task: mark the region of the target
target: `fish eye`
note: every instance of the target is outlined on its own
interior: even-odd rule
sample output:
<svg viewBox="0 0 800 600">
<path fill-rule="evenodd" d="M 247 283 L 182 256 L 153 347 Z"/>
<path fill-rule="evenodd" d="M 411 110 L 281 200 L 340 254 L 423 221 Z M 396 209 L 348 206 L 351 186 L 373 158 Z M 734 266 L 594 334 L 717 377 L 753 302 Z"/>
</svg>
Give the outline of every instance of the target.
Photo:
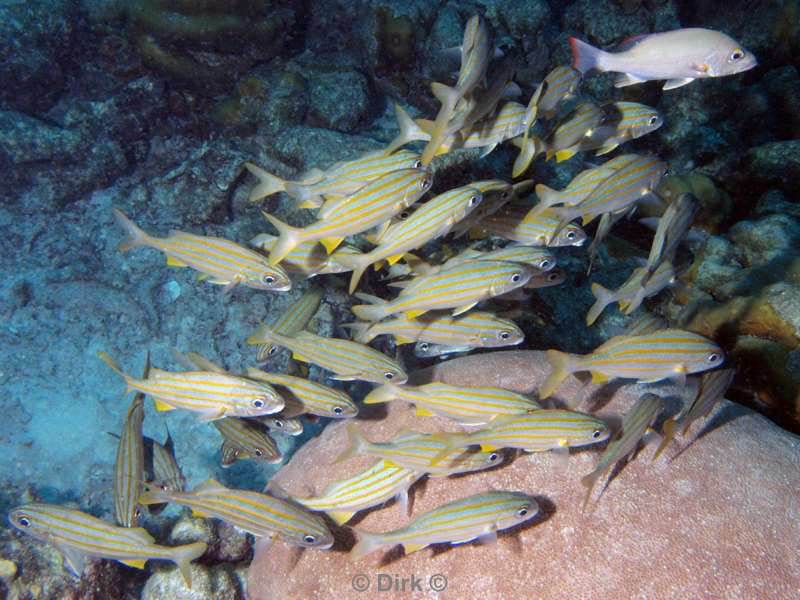
<svg viewBox="0 0 800 600">
<path fill-rule="evenodd" d="M 315 542 L 316 540 L 316 538 L 312 535 L 305 535 L 303 539 L 306 543 L 311 544 Z"/>
<path fill-rule="evenodd" d="M 501 198 L 504 202 L 510 200 L 513 194 L 513 188 L 507 190 L 502 193 Z"/>
<path fill-rule="evenodd" d="M 511 332 L 504 330 L 499 333 L 499 338 L 503 340 L 508 340 L 511 336 Z"/>
<path fill-rule="evenodd" d="M 656 115 L 651 116 L 651 117 L 648 122 L 651 126 L 656 124 L 658 121 L 658 116 Z"/>
<path fill-rule="evenodd" d="M 420 184 L 420 188 L 425 189 L 431 186 L 432 182 L 432 180 L 430 176 L 426 176 L 421 180 Z"/>
<path fill-rule="evenodd" d="M 424 342 L 420 344 L 420 349 L 423 351 L 427 351 L 429 348 L 429 344 L 426 342 Z"/>
<path fill-rule="evenodd" d="M 279 428 L 283 428 L 284 425 L 282 420 L 278 419 L 275 419 L 274 422 L 275 426 Z"/>
<path fill-rule="evenodd" d="M 548 276 L 548 281 L 555 281 L 559 279 L 559 274 L 557 273 L 550 273 Z"/>
<path fill-rule="evenodd" d="M 731 61 L 737 61 L 744 57 L 744 53 L 741 49 L 737 48 L 731 53 L 730 58 Z"/>
<path fill-rule="evenodd" d="M 402 212 L 401 212 L 398 217 L 401 220 L 405 220 L 410 216 L 410 212 L 406 210 Z"/>
<path fill-rule="evenodd" d="M 565 235 L 566 238 L 570 240 L 571 240 L 575 239 L 576 235 L 576 232 L 572 230 L 569 230 Z"/>
<path fill-rule="evenodd" d="M 30 518 L 24 515 L 20 515 L 17 519 L 17 522 L 20 526 L 28 528 L 31 524 Z"/>
<path fill-rule="evenodd" d="M 254 407 L 259 409 L 263 408 L 264 404 L 265 404 L 263 399 L 259 398 L 255 399 L 254 399 L 252 403 Z"/>
<path fill-rule="evenodd" d="M 258 448 L 257 447 L 254 451 L 255 456 L 260 457 L 264 455 L 264 453 L 262 449 Z"/>
<path fill-rule="evenodd" d="M 549 259 L 542 259 L 539 264 L 539 268 L 542 270 L 546 270 L 550 268 L 551 264 Z"/>
<path fill-rule="evenodd" d="M 707 362 L 711 363 L 715 363 L 716 362 L 720 359 L 720 355 L 717 353 L 710 353 L 707 357 Z"/>
<path fill-rule="evenodd" d="M 518 515 L 516 516 L 522 517 L 526 516 L 528 513 L 528 508 L 527 506 L 519 509 L 516 514 Z"/>
<path fill-rule="evenodd" d="M 514 273 L 511 277 L 511 281 L 515 283 L 520 281 L 521 279 L 521 275 L 518 273 Z"/>
<path fill-rule="evenodd" d="M 480 200 L 480 198 L 476 195 L 474 195 L 470 197 L 469 202 L 469 206 L 475 206 Z"/>
<path fill-rule="evenodd" d="M 333 412 L 336 414 L 341 414 L 343 413 L 343 409 L 339 406 L 337 406 L 333 408 Z"/>
<path fill-rule="evenodd" d="M 273 346 L 269 349 L 268 354 L 269 355 L 273 355 L 277 351 L 277 347 L 275 346 Z"/>
<path fill-rule="evenodd" d="M 489 461 L 492 462 L 496 461 L 499 457 L 498 453 L 494 452 L 492 453 L 491 453 L 489 457 Z"/>
<path fill-rule="evenodd" d="M 602 433 L 602 431 L 598 429 L 593 431 L 592 436 L 593 439 L 597 439 L 601 437 Z"/>
<path fill-rule="evenodd" d="M 268 284 L 272 284 L 275 283 L 276 279 L 273 275 L 268 274 L 263 277 L 263 281 Z"/>
<path fill-rule="evenodd" d="M 413 164 L 413 168 L 415 169 L 419 169 L 422 165 L 422 161 L 419 159 L 417 159 Z"/>
<path fill-rule="evenodd" d="M 384 375 L 385 379 L 390 380 L 394 379 L 395 375 L 393 372 L 389 371 L 388 371 L 384 373 Z"/>
</svg>

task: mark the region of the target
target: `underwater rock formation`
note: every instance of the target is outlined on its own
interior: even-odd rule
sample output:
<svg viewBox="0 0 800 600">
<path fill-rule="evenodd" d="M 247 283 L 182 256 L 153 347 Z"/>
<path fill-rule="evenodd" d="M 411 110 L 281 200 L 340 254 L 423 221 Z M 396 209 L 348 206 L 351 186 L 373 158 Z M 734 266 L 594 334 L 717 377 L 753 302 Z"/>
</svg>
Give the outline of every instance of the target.
<svg viewBox="0 0 800 600">
<path fill-rule="evenodd" d="M 799 534 L 800 506 L 795 495 L 800 482 L 800 440 L 747 409 L 724 400 L 707 420 L 671 445 L 660 459 L 651 463 L 656 444 L 648 445 L 612 479 L 598 500 L 599 484 L 585 512 L 581 512 L 584 490 L 578 480 L 592 469 L 597 455 L 591 451 L 574 452 L 565 464 L 549 453 L 526 455 L 496 469 L 449 479 L 431 479 L 411 489 L 414 515 L 453 499 L 490 489 L 515 489 L 536 495 L 542 511 L 532 522 L 504 534 L 490 548 L 477 543 L 418 551 L 405 557 L 395 548 L 353 561 L 346 551 L 353 545 L 352 534 L 340 528 L 334 549 L 327 552 L 307 551 L 299 555 L 278 542 L 252 564 L 246 589 L 251 600 L 275 598 L 360 598 L 398 584 L 396 578 L 419 577 L 422 595 L 434 594 L 432 586 L 441 586 L 436 598 L 512 598 L 521 596 L 541 599 L 601 597 L 617 598 L 758 597 L 790 599 L 800 584 L 800 561 L 795 550 Z M 543 352 L 503 351 L 451 360 L 416 375 L 416 381 L 431 379 L 460 384 L 503 385 L 522 392 L 537 388 L 549 371 Z M 335 423 L 301 449 L 274 480 L 288 491 L 301 495 L 313 493 L 369 464 L 365 458 L 331 466 L 333 459 L 345 446 L 345 424 Z M 670 386 L 584 386 L 571 376 L 559 390 L 558 397 L 575 406 L 577 398 L 588 398 L 588 404 L 616 414 L 629 409 L 646 388 L 666 398 L 668 413 L 677 411 L 680 389 Z M 387 440 L 405 426 L 427 432 L 454 426 L 441 419 L 413 417 L 414 411 L 400 403 L 389 404 L 386 415 L 366 415 L 359 425 L 368 439 Z M 409 521 L 397 502 L 355 519 L 354 526 L 369 531 L 387 531 Z"/>
</svg>

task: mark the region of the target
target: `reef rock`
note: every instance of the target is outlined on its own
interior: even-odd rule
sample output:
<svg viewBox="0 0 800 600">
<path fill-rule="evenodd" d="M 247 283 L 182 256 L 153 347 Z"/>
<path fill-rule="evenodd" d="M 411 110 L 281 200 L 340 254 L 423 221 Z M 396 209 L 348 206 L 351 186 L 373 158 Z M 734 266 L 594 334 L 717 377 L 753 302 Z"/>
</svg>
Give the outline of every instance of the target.
<svg viewBox="0 0 800 600">
<path fill-rule="evenodd" d="M 579 478 L 591 471 L 598 455 L 593 451 L 573 452 L 566 466 L 551 454 L 526 455 L 494 470 L 454 478 L 430 479 L 411 489 L 413 512 L 417 514 L 454 499 L 492 488 L 523 491 L 537 495 L 542 512 L 528 525 L 502 535 L 494 545 L 471 544 L 427 549 L 405 556 L 397 549 L 378 551 L 354 562 L 347 554 L 354 541 L 347 528 L 337 529 L 337 540 L 332 551 L 297 551 L 277 542 L 251 565 L 247 590 L 250 600 L 273 598 L 364 598 L 363 591 L 418 591 L 413 597 L 462 598 L 579 598 L 600 597 L 719 598 L 795 598 L 800 581 L 800 560 L 796 551 L 800 532 L 800 505 L 796 492 L 800 483 L 800 440 L 749 410 L 724 400 L 702 425 L 697 425 L 653 463 L 655 444 L 648 445 L 616 475 L 598 499 L 603 483 L 599 483 L 585 512 L 580 511 L 585 493 Z M 542 351 L 503 351 L 455 359 L 415 374 L 415 381 L 436 380 L 465 384 L 500 385 L 525 393 L 535 390 L 550 370 Z M 301 449 L 274 480 L 298 496 L 319 491 L 329 482 L 349 476 L 370 463 L 365 457 L 333 466 L 333 459 L 346 447 L 345 423 L 335 423 Z M 558 398 L 580 408 L 601 408 L 600 414 L 624 413 L 641 394 L 644 386 L 607 384 L 599 388 L 570 377 L 557 391 Z M 387 413 L 363 414 L 358 426 L 370 440 L 387 440 L 405 426 L 428 432 L 453 425 L 436 418 L 420 418 L 400 402 L 377 408 Z M 354 524 L 364 530 L 385 531 L 404 525 L 408 519 L 397 502 L 355 518 Z M 665 414 L 677 412 L 684 389 L 669 385 L 647 386 L 665 398 Z"/>
</svg>

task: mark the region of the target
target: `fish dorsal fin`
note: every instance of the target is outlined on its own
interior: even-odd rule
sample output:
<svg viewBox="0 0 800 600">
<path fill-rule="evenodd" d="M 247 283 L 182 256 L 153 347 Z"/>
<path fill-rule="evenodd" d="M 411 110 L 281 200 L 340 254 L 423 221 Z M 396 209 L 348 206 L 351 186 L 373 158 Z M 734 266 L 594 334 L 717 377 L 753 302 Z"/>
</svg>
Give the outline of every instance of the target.
<svg viewBox="0 0 800 600">
<path fill-rule="evenodd" d="M 144 569 L 147 559 L 137 558 L 135 559 L 118 560 L 121 563 L 134 568 L 140 569 Z"/>
<path fill-rule="evenodd" d="M 194 352 L 188 352 L 186 356 L 195 366 L 201 370 L 204 370 L 220 374 L 226 374 L 226 370 L 220 366 L 207 359 L 198 353 Z"/>
<path fill-rule="evenodd" d="M 194 491 L 196 492 L 219 491 L 227 489 L 224 485 L 212 478 L 211 478 L 197 486 Z"/>
<path fill-rule="evenodd" d="M 166 403 L 158 398 L 154 398 L 154 403 L 157 411 L 162 412 L 171 411 L 177 408 Z"/>
</svg>

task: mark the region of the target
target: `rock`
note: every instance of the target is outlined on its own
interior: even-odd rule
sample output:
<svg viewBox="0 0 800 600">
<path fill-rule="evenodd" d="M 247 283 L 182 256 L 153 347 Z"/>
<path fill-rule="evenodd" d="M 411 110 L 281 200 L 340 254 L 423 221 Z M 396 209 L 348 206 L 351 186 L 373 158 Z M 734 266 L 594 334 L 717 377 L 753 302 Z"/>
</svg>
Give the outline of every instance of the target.
<svg viewBox="0 0 800 600">
<path fill-rule="evenodd" d="M 800 139 L 770 142 L 751 149 L 747 154 L 748 170 L 754 180 L 763 184 L 779 186 L 789 192 L 796 190 L 800 184 Z"/>
<path fill-rule="evenodd" d="M 309 77 L 310 87 L 310 124 L 342 132 L 354 132 L 365 128 L 370 119 L 373 104 L 367 79 L 356 70 L 323 72 L 312 73 Z"/>
<path fill-rule="evenodd" d="M 749 266 L 758 265 L 793 254 L 800 242 L 800 222 L 793 216 L 779 214 L 768 216 L 757 221 L 740 221 L 729 230 L 728 237 L 744 254 L 745 264 Z"/>
<path fill-rule="evenodd" d="M 649 445 L 611 481 L 598 500 L 599 484 L 585 513 L 581 513 L 584 491 L 578 479 L 592 470 L 597 454 L 591 451 L 573 452 L 565 468 L 552 454 L 526 455 L 498 469 L 449 479 L 432 479 L 412 493 L 414 515 L 455 499 L 491 488 L 526 491 L 537 495 L 542 511 L 536 519 L 512 534 L 502 534 L 495 545 L 470 544 L 433 551 L 428 549 L 403 557 L 396 550 L 375 552 L 353 563 L 347 553 L 353 542 L 351 534 L 340 529 L 332 551 L 292 552 L 278 542 L 251 565 L 248 584 L 249 599 L 324 597 L 334 590 L 340 599 L 364 597 L 353 588 L 367 581 L 372 593 L 393 574 L 420 577 L 421 595 L 431 594 L 431 576 L 441 574 L 448 582 L 435 598 L 511 598 L 523 595 L 542 599 L 572 597 L 750 597 L 793 598 L 800 583 L 800 562 L 795 551 L 800 529 L 800 505 L 794 500 L 800 481 L 800 440 L 749 410 L 724 400 L 703 424 L 672 445 L 658 461 L 651 462 L 656 444 Z M 536 389 L 550 370 L 542 352 L 502 351 L 451 360 L 414 376 L 417 382 L 432 378 L 462 384 L 501 385 L 525 393 Z M 319 492 L 328 482 L 347 477 L 369 463 L 363 458 L 332 466 L 332 460 L 345 446 L 345 423 L 335 423 L 299 451 L 274 480 L 291 493 Z M 626 412 L 643 391 L 644 386 L 611 384 L 599 388 L 570 377 L 557 391 L 558 398 L 580 406 L 603 406 L 601 414 Z M 386 440 L 406 425 L 426 432 L 453 425 L 436 418 L 420 418 L 399 402 L 360 419 L 359 427 L 370 440 Z M 388 531 L 409 521 L 397 503 L 357 518 L 357 527 L 372 531 Z M 646 387 L 666 398 L 667 412 L 675 413 L 684 390 L 668 384 Z"/>
<path fill-rule="evenodd" d="M 176 600 L 242 600 L 243 598 L 235 577 L 230 574 L 226 568 L 220 567 L 208 568 L 192 562 L 191 567 L 191 577 L 192 587 L 188 589 L 178 568 L 163 569 L 156 572 L 148 579 L 141 593 L 141 600 L 161 600 L 165 599 Z"/>
</svg>

